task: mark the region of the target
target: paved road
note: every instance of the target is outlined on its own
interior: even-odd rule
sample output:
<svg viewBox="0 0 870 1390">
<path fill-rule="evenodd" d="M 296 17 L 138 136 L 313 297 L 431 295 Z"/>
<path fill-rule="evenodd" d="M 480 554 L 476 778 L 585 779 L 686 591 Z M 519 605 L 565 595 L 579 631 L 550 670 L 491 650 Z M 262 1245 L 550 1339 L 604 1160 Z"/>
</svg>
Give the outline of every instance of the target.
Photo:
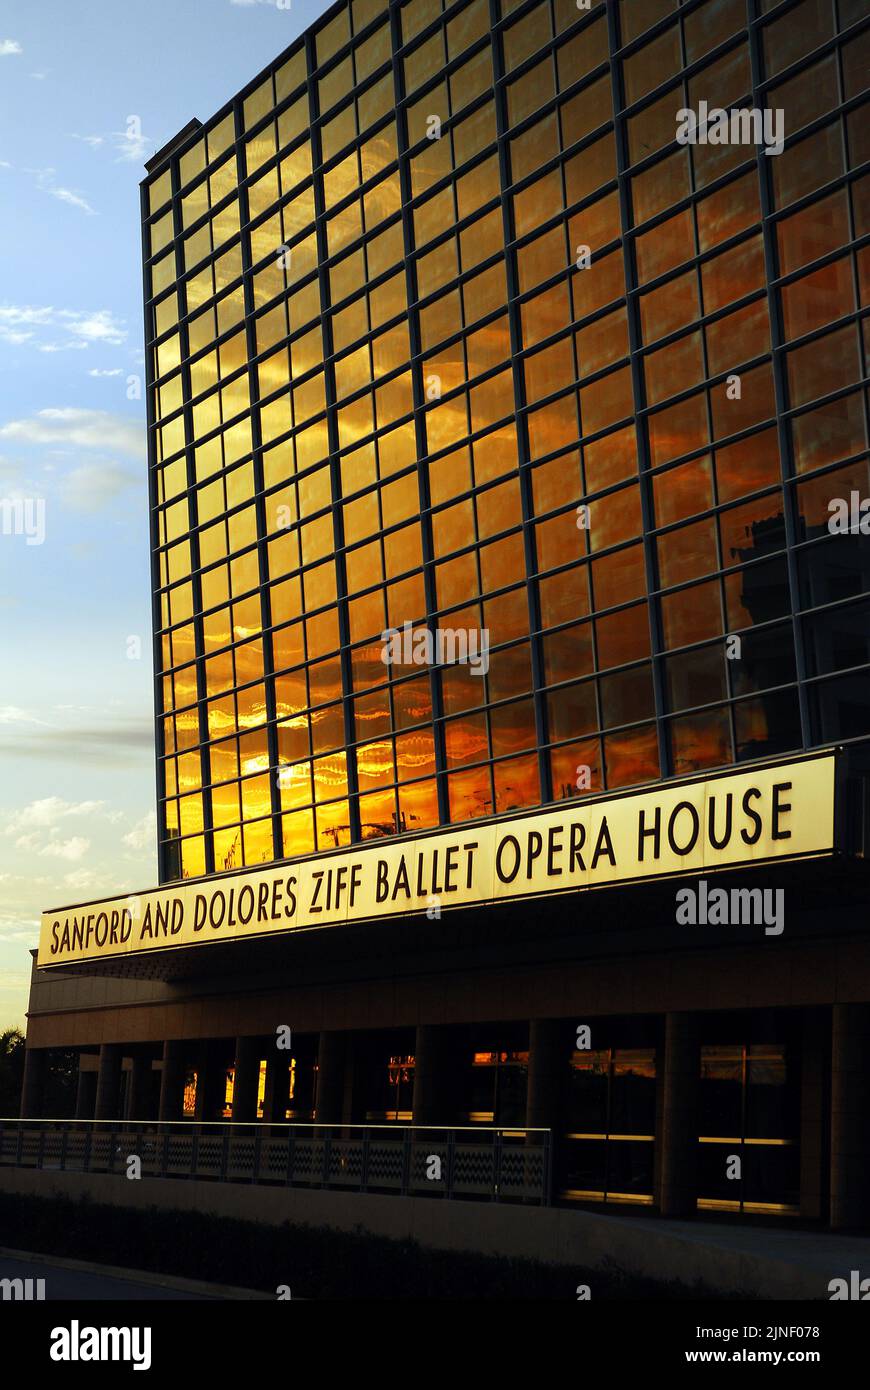
<svg viewBox="0 0 870 1390">
<path fill-rule="evenodd" d="M 0 1256 L 0 1279 L 45 1279 L 45 1301 L 70 1300 L 103 1301 L 171 1300 L 219 1301 L 205 1295 L 164 1288 L 155 1285 L 139 1283 L 100 1273 L 75 1270 L 40 1262 L 28 1262 Z"/>
</svg>

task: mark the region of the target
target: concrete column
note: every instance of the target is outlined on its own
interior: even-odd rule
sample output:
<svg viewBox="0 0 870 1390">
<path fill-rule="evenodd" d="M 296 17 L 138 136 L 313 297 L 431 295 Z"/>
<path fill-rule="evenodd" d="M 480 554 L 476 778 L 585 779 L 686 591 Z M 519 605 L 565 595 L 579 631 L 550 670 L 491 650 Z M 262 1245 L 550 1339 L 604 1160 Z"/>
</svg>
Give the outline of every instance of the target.
<svg viewBox="0 0 870 1390">
<path fill-rule="evenodd" d="M 684 1013 L 671 1013 L 666 1016 L 665 1034 L 658 1202 L 661 1215 L 674 1218 L 691 1216 L 696 1212 L 697 1191 L 698 1115 L 700 1064 L 698 1023 L 696 1016 Z"/>
<path fill-rule="evenodd" d="M 416 1030 L 415 1043 L 415 1067 L 412 1105 L 414 1125 L 436 1125 L 450 1123 L 451 1113 L 450 1080 L 451 1082 L 452 1042 L 450 1030 L 447 1026 L 419 1025 Z"/>
<path fill-rule="evenodd" d="M 48 1054 L 47 1050 L 26 1047 L 20 1110 L 21 1118 L 40 1118 L 43 1113 L 44 1096 Z"/>
<path fill-rule="evenodd" d="M 263 1117 L 264 1123 L 286 1123 L 285 1111 L 288 1107 L 290 1052 L 276 1050 L 267 1057 L 266 1075 L 264 1091 Z"/>
<path fill-rule="evenodd" d="M 131 1061 L 131 1067 L 128 1078 L 126 1109 L 125 1119 L 135 1121 L 150 1119 L 152 1066 L 152 1059 L 150 1053 L 134 1052 Z"/>
<path fill-rule="evenodd" d="M 185 1043 L 180 1040 L 165 1040 L 163 1047 L 163 1056 L 158 1113 L 159 1120 L 165 1123 L 182 1119 L 185 1076 Z"/>
<path fill-rule="evenodd" d="M 562 1085 L 567 1067 L 568 1053 L 563 1026 L 557 1020 L 532 1020 L 530 1024 L 528 1081 L 526 1123 L 529 1128 L 548 1128 L 558 1131 L 562 1097 Z"/>
<path fill-rule="evenodd" d="M 197 1060 L 197 1083 L 195 1109 L 195 1119 L 200 1122 L 212 1122 L 220 1120 L 225 1095 L 226 1055 L 223 1045 L 213 1041 L 202 1043 Z"/>
<path fill-rule="evenodd" d="M 236 1041 L 232 1115 L 233 1122 L 253 1123 L 257 1118 L 257 1100 L 259 1076 L 260 1053 L 261 1049 L 259 1039 L 255 1037 L 239 1037 Z"/>
<path fill-rule="evenodd" d="M 119 1097 L 123 1049 L 121 1045 L 108 1043 L 100 1046 L 94 1115 L 95 1120 L 108 1121 L 119 1119 Z"/>
<path fill-rule="evenodd" d="M 807 1008 L 801 1013 L 800 1176 L 800 1216 L 809 1220 L 818 1220 L 827 1216 L 824 1186 L 825 1153 L 824 1148 L 826 1097 L 826 1079 L 830 1069 L 831 1011 Z"/>
<path fill-rule="evenodd" d="M 92 1070 L 83 1070 L 80 1063 L 78 1078 L 75 1118 L 81 1120 L 93 1120 L 95 1113 L 97 1072 Z"/>
<path fill-rule="evenodd" d="M 347 1036 L 344 1032 L 320 1032 L 318 1051 L 318 1069 L 315 1119 L 319 1123 L 336 1124 L 342 1121 L 345 1095 L 345 1076 L 347 1057 Z"/>
<path fill-rule="evenodd" d="M 831 1109 L 831 1203 L 830 1223 L 833 1230 L 865 1228 L 870 1223 L 870 1186 L 867 1175 L 870 1168 L 870 1004 L 841 1004 L 833 1006 Z"/>
</svg>

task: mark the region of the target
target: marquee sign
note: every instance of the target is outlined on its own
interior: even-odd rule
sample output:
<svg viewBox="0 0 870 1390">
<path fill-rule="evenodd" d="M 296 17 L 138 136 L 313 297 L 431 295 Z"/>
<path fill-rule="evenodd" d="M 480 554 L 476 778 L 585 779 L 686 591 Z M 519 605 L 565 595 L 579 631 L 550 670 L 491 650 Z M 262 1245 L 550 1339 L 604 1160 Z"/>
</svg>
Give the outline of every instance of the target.
<svg viewBox="0 0 870 1390">
<path fill-rule="evenodd" d="M 437 913 L 456 906 L 491 905 L 509 899 L 534 898 L 630 882 L 831 853 L 834 848 L 835 756 L 825 754 L 793 762 L 665 784 L 641 791 L 572 801 L 554 808 L 513 818 L 467 823 L 416 836 L 377 841 L 263 868 L 164 885 L 158 889 L 43 913 L 37 966 L 41 967 L 328 926 Z"/>
</svg>

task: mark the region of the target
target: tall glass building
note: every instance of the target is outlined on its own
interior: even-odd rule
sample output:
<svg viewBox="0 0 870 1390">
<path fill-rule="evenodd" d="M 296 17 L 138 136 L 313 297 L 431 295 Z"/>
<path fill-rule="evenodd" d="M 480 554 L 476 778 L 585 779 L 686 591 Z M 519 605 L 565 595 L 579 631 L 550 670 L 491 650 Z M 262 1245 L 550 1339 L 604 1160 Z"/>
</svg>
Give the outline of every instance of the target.
<svg viewBox="0 0 870 1390">
<path fill-rule="evenodd" d="M 742 1 L 515 4 L 358 1 L 338 8 L 205 126 L 188 127 L 143 185 L 161 852 L 165 877 L 210 873 L 726 765 L 870 733 L 865 545 L 828 535 L 828 497 L 867 491 L 865 365 L 869 180 L 852 175 L 870 156 L 863 92 L 869 57 L 863 0 L 810 0 L 794 9 Z M 751 144 L 676 143 L 676 110 L 713 106 L 780 109 L 787 138 L 781 155 Z M 488 671 L 383 663 L 381 633 L 408 625 L 488 633 Z"/>
<path fill-rule="evenodd" d="M 63 934 L 74 908 L 46 914 L 32 1001 L 27 1113 L 38 1114 L 38 1052 L 76 1046 L 112 1119 L 122 1103 L 118 1077 L 148 1066 L 123 1092 L 129 1118 L 179 1115 L 181 1077 L 195 1115 L 547 1129 L 553 1200 L 637 1202 L 671 1215 L 706 1209 L 789 1214 L 841 1227 L 870 1224 L 870 1203 L 856 1176 L 870 1159 L 870 1138 L 854 1097 L 870 1092 L 870 954 L 864 850 L 870 841 L 870 583 L 867 364 L 870 347 L 870 11 L 863 0 L 408 0 L 342 0 L 212 119 L 192 122 L 150 162 L 142 191 L 161 894 L 191 907 L 176 940 Z M 345 932 L 229 934 L 208 914 L 270 866 L 326 878 L 327 910 L 342 906 L 339 865 L 378 866 L 368 906 L 343 901 Z M 698 897 L 719 883 L 786 897 L 786 919 L 675 915 L 675 878 Z M 63 990 L 104 989 L 111 974 L 112 1036 Z M 276 1063 L 273 1036 L 291 1001 L 298 1050 Z M 196 884 L 207 915 L 187 935 Z M 736 1182 L 724 1162 L 736 1150 L 746 1159 Z M 253 1060 L 264 1065 L 257 1110 Z"/>
</svg>

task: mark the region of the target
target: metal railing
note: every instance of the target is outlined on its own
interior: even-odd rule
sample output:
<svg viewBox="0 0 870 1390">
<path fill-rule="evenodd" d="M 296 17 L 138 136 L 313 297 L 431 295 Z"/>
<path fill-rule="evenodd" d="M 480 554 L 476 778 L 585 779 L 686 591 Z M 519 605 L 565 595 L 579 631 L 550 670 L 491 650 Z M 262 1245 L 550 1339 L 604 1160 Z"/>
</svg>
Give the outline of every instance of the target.
<svg viewBox="0 0 870 1390">
<path fill-rule="evenodd" d="M 0 1119 L 0 1167 L 124 1175 L 130 1171 L 130 1159 L 138 1159 L 140 1176 L 281 1185 L 297 1188 L 325 1188 L 406 1195 L 549 1204 L 551 1189 L 551 1134 L 550 1130 L 469 1126 L 447 1127 L 386 1124 L 246 1123 L 218 1122 L 94 1121 Z"/>
</svg>

